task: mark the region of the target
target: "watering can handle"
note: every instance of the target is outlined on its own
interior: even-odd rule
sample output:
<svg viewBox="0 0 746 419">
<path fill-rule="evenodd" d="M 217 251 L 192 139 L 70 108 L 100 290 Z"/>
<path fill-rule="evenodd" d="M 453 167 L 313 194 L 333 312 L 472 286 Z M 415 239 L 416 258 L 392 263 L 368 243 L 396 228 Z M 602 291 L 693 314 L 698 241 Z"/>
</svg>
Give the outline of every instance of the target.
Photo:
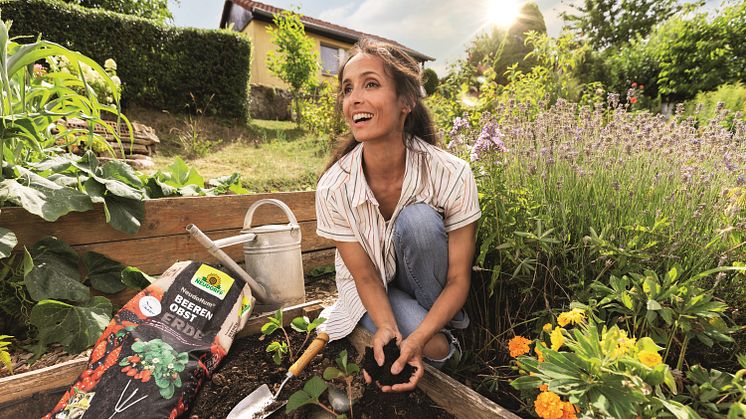
<svg viewBox="0 0 746 419">
<path fill-rule="evenodd" d="M 261 199 L 253 204 L 249 209 L 246 214 L 244 221 L 244 230 L 252 228 L 251 224 L 253 220 L 253 216 L 256 209 L 262 205 L 267 204 L 271 204 L 276 206 L 283 210 L 283 211 L 288 218 L 290 225 L 298 226 L 297 220 L 295 216 L 289 207 L 283 202 L 277 199 Z"/>
</svg>

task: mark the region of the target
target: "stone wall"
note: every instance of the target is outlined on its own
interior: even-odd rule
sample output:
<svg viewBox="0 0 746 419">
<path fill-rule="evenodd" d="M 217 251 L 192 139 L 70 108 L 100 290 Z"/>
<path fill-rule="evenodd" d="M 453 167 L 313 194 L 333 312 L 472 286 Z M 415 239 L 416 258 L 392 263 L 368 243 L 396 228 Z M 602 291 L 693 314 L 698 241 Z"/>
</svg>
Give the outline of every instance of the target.
<svg viewBox="0 0 746 419">
<path fill-rule="evenodd" d="M 289 92 L 278 88 L 259 85 L 251 85 L 250 98 L 250 118 L 274 120 L 291 120 L 291 96 Z"/>
</svg>

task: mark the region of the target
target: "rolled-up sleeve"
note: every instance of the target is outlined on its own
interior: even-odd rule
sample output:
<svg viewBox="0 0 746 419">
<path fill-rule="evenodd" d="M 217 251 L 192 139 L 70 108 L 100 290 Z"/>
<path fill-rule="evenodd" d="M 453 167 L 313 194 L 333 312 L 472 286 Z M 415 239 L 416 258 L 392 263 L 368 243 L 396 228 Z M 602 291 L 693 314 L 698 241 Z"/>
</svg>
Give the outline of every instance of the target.
<svg viewBox="0 0 746 419">
<path fill-rule="evenodd" d="M 340 201 L 339 197 L 335 197 L 329 190 L 317 189 L 315 199 L 317 222 L 317 227 L 316 232 L 318 236 L 337 241 L 350 242 L 357 242 L 347 217 L 335 207 Z"/>
<path fill-rule="evenodd" d="M 444 206 L 444 222 L 446 231 L 452 231 L 470 224 L 478 220 L 481 216 L 481 212 L 478 200 L 478 193 L 476 183 L 470 167 L 465 161 L 462 168 L 453 185 L 449 185 L 452 189 L 447 193 L 448 198 Z"/>
</svg>

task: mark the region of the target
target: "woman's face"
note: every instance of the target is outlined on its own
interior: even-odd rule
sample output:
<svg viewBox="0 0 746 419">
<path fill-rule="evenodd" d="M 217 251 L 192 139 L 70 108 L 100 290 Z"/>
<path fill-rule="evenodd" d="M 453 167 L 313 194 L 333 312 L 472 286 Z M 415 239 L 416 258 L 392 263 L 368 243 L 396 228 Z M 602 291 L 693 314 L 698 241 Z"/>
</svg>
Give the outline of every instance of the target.
<svg viewBox="0 0 746 419">
<path fill-rule="evenodd" d="M 386 73 L 382 59 L 366 54 L 358 54 L 348 61 L 343 70 L 342 88 L 343 96 L 342 108 L 344 117 L 355 139 L 359 141 L 369 141 L 388 138 L 401 141 L 404 121 L 410 109 L 398 98 L 393 78 Z"/>
</svg>

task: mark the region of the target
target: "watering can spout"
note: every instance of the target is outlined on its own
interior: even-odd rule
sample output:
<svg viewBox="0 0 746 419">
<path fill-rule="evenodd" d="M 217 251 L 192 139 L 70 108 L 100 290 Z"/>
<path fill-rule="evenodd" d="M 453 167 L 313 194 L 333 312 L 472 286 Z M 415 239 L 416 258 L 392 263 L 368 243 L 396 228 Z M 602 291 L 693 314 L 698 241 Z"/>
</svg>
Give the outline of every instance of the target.
<svg viewBox="0 0 746 419">
<path fill-rule="evenodd" d="M 243 234 L 239 236 L 213 241 L 206 235 L 194 224 L 190 224 L 185 228 L 195 240 L 207 249 L 210 254 L 223 264 L 239 275 L 249 286 L 253 293 L 260 302 L 268 301 L 269 297 L 269 293 L 264 285 L 257 282 L 229 256 L 220 248 L 253 240 L 256 236 L 253 234 Z"/>
</svg>

